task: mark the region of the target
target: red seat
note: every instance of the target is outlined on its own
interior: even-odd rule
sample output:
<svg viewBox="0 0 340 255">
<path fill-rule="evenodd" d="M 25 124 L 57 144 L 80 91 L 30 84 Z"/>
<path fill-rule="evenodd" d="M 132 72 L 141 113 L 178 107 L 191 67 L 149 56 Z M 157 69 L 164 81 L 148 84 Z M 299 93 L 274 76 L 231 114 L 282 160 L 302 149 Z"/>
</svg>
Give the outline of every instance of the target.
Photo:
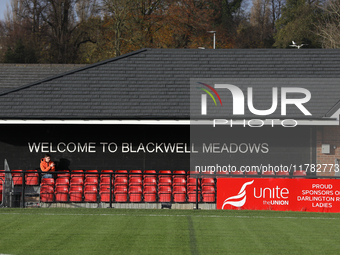
<svg viewBox="0 0 340 255">
<path fill-rule="evenodd" d="M 170 185 L 172 182 L 171 183 L 172 178 L 171 171 L 169 170 L 163 170 L 159 171 L 160 176 L 159 174 L 158 176 L 158 182 L 161 182 L 162 177 L 164 180 L 168 178 L 170 178 Z M 167 180 L 166 182 L 168 182 Z"/>
<path fill-rule="evenodd" d="M 244 175 L 244 172 L 239 170 L 237 171 L 233 171 L 235 172 L 231 171 L 230 174 L 233 175 Z"/>
<path fill-rule="evenodd" d="M 111 193 L 112 198 L 111 199 L 113 202 L 113 191 L 110 192 L 110 185 L 111 184 L 102 184 L 100 187 L 99 193 L 100 195 L 100 201 L 103 202 L 110 202 L 110 193 Z"/>
<path fill-rule="evenodd" d="M 81 202 L 83 199 L 83 187 L 79 185 L 71 185 L 69 191 L 69 201 L 72 202 Z"/>
<path fill-rule="evenodd" d="M 208 176 L 208 178 L 215 178 L 215 172 L 205 171 L 207 172 L 201 172 L 202 176 L 202 179 L 204 176 Z"/>
<path fill-rule="evenodd" d="M 120 185 L 127 185 L 128 183 L 128 177 L 127 170 L 116 170 L 115 173 L 115 182 L 113 183 Z"/>
<path fill-rule="evenodd" d="M 173 179 L 178 178 L 184 178 L 186 179 L 187 177 L 186 172 L 183 170 L 176 170 L 174 171 L 173 172 Z"/>
<path fill-rule="evenodd" d="M 98 190 L 96 185 L 86 185 L 84 188 L 84 201 L 87 202 L 97 202 L 97 198 Z"/>
<path fill-rule="evenodd" d="M 98 187 L 98 178 L 96 177 L 86 177 L 85 179 L 84 186 L 89 185 L 97 185 Z"/>
<path fill-rule="evenodd" d="M 173 181 L 173 186 L 186 186 L 186 182 L 187 183 L 185 178 L 174 178 Z"/>
<path fill-rule="evenodd" d="M 273 171 L 263 171 L 262 174 L 264 176 L 275 176 L 275 172 Z"/>
<path fill-rule="evenodd" d="M 145 177 L 143 182 L 143 186 L 153 186 L 157 185 L 157 182 L 156 177 Z"/>
<path fill-rule="evenodd" d="M 197 178 L 198 177 L 199 179 L 198 175 L 199 173 L 195 171 L 188 171 L 187 175 L 187 179 L 190 178 Z"/>
<path fill-rule="evenodd" d="M 229 175 L 229 171 L 222 171 L 215 173 L 219 176 L 215 176 L 218 178 L 225 178 L 227 174 L 228 175 Z"/>
<path fill-rule="evenodd" d="M 186 186 L 188 187 L 187 192 L 188 198 L 188 202 L 196 202 L 196 186 L 190 185 L 191 186 Z M 201 195 L 200 186 L 198 186 L 198 202 L 201 202 Z"/>
<path fill-rule="evenodd" d="M 146 185 L 143 190 L 144 202 L 156 202 L 156 195 L 157 193 L 156 186 Z"/>
<path fill-rule="evenodd" d="M 131 170 L 129 175 L 129 186 L 131 185 L 135 185 L 139 186 L 142 185 L 142 174 L 141 170 Z"/>
<path fill-rule="evenodd" d="M 214 186 L 205 186 L 203 187 L 202 188 L 202 198 L 203 202 L 215 202 L 215 190 Z"/>
<path fill-rule="evenodd" d="M 22 179 L 22 170 L 12 170 L 12 176 L 13 184 L 16 185 L 21 185 L 23 184 Z"/>
<path fill-rule="evenodd" d="M 149 185 L 147 186 L 153 186 L 157 184 L 157 180 L 156 171 L 154 170 L 146 170 L 144 171 L 143 180 L 143 186 Z M 154 174 L 156 175 L 153 175 Z"/>
<path fill-rule="evenodd" d="M 278 176 L 289 176 L 289 172 L 285 171 L 280 171 L 275 174 Z"/>
<path fill-rule="evenodd" d="M 115 173 L 117 175 L 128 177 L 128 173 L 127 170 L 116 170 Z"/>
<path fill-rule="evenodd" d="M 114 185 L 115 187 L 119 186 L 123 186 L 127 187 L 128 186 L 127 179 L 123 178 L 117 178 L 116 180 L 115 178 Z"/>
<path fill-rule="evenodd" d="M 169 173 L 171 177 L 171 170 L 161 170 L 160 169 L 159 174 L 167 174 L 168 175 Z"/>
<path fill-rule="evenodd" d="M 129 176 L 130 178 L 133 177 L 142 177 L 142 171 L 140 170 L 130 170 L 129 172 Z"/>
<path fill-rule="evenodd" d="M 3 182 L 4 182 L 0 177 L 0 203 L 2 200 L 3 186 Z"/>
<path fill-rule="evenodd" d="M 55 185 L 56 187 L 62 185 L 62 186 L 64 185 L 69 186 L 70 182 L 68 177 L 60 177 L 56 179 Z"/>
<path fill-rule="evenodd" d="M 142 186 L 142 177 L 138 178 L 135 178 L 129 179 L 129 186 Z"/>
<path fill-rule="evenodd" d="M 160 186 L 158 192 L 159 202 L 171 202 L 171 196 L 172 192 L 171 191 L 171 186 Z"/>
<path fill-rule="evenodd" d="M 2 185 L 2 184 L 5 180 L 5 175 L 4 170 L 0 170 L 0 185 Z"/>
<path fill-rule="evenodd" d="M 173 201 L 176 202 L 185 202 L 186 200 L 186 187 L 184 186 L 174 186 L 173 189 Z"/>
<path fill-rule="evenodd" d="M 52 186 L 48 185 L 45 185 L 41 187 L 40 192 L 40 201 L 43 202 L 53 202 L 54 200 L 54 190 Z"/>
<path fill-rule="evenodd" d="M 110 177 L 103 177 L 101 180 L 99 185 L 101 186 L 102 185 L 109 185 L 110 183 Z M 114 178 L 112 178 L 112 186 L 114 186 Z"/>
<path fill-rule="evenodd" d="M 70 174 L 69 170 L 58 170 L 58 172 L 62 172 L 63 173 L 59 173 L 57 174 L 57 178 L 62 177 L 66 177 L 70 178 Z"/>
<path fill-rule="evenodd" d="M 94 185 L 98 185 L 98 177 L 99 175 L 97 170 L 87 170 L 85 173 L 85 185 L 88 184 Z"/>
<path fill-rule="evenodd" d="M 86 170 L 85 174 L 85 178 L 90 177 L 97 177 L 98 178 L 99 177 L 98 170 Z"/>
<path fill-rule="evenodd" d="M 175 186 L 179 186 L 177 185 L 181 186 L 186 185 L 186 180 L 187 180 L 185 171 L 181 170 L 177 170 L 173 172 L 174 176 L 173 174 L 173 185 Z"/>
<path fill-rule="evenodd" d="M 113 174 L 112 176 L 114 176 L 114 172 L 113 170 L 102 170 L 101 173 L 100 178 L 105 177 L 110 177 L 110 174 Z"/>
<path fill-rule="evenodd" d="M 184 170 L 176 170 L 172 172 L 174 173 L 173 174 L 181 174 L 186 176 L 186 171 Z M 176 175 L 174 175 L 174 176 L 175 176 Z"/>
<path fill-rule="evenodd" d="M 72 177 L 70 181 L 70 185 L 78 185 L 82 186 L 84 185 L 84 181 L 82 177 Z"/>
<path fill-rule="evenodd" d="M 215 182 L 214 178 L 202 178 L 201 183 L 202 183 L 201 185 L 202 187 L 207 186 L 213 186 L 213 187 L 215 186 Z"/>
<path fill-rule="evenodd" d="M 215 185 L 215 174 L 212 172 L 204 172 L 203 174 L 202 172 L 201 178 L 201 182 L 202 186 L 204 185 L 208 185 L 210 186 Z"/>
<path fill-rule="evenodd" d="M 172 185 L 172 178 L 171 171 L 169 170 L 162 170 L 158 172 L 161 174 L 166 174 L 164 175 L 159 175 L 158 178 L 158 185 L 161 186 L 165 186 L 163 185 L 167 186 Z"/>
<path fill-rule="evenodd" d="M 80 178 L 84 178 L 83 170 L 72 170 L 71 173 L 71 178 L 77 177 Z"/>
<path fill-rule="evenodd" d="M 27 170 L 27 173 L 25 175 L 25 181 L 26 185 L 38 185 L 39 183 L 39 174 L 37 170 Z"/>
<path fill-rule="evenodd" d="M 110 184 L 110 173 L 113 173 L 113 170 L 102 170 L 101 172 L 102 174 L 100 176 L 100 185 L 105 184 Z M 112 185 L 114 182 L 114 174 L 112 174 Z"/>
<path fill-rule="evenodd" d="M 55 182 L 53 178 L 43 178 L 41 181 L 41 186 L 50 186 L 54 189 Z"/>
<path fill-rule="evenodd" d="M 298 171 L 294 171 L 293 174 L 293 176 L 306 176 L 307 175 L 306 172 L 306 171 L 301 170 L 303 171 L 299 170 Z"/>
<path fill-rule="evenodd" d="M 190 177 L 187 179 L 187 187 L 192 186 L 196 186 L 196 178 Z M 198 185 L 199 187 L 201 182 L 199 178 L 198 180 Z"/>
<path fill-rule="evenodd" d="M 161 176 L 163 177 L 159 177 L 158 187 L 159 185 L 159 187 L 162 186 L 171 186 L 172 184 L 172 182 L 171 177 Z"/>
<path fill-rule="evenodd" d="M 127 190 L 127 186 L 123 185 L 117 185 L 119 186 L 115 186 L 114 194 L 115 196 L 115 202 L 127 202 L 127 194 L 128 194 Z"/>
<path fill-rule="evenodd" d="M 249 172 L 244 172 L 245 175 L 258 175 L 257 171 L 247 171 Z"/>
<path fill-rule="evenodd" d="M 130 186 L 129 190 L 128 194 L 129 192 L 129 198 L 130 202 L 141 202 L 142 198 L 142 186 Z"/>
<path fill-rule="evenodd" d="M 60 186 L 56 186 L 55 191 L 55 201 L 58 202 L 67 202 L 68 200 L 68 185 L 58 185 Z"/>
</svg>

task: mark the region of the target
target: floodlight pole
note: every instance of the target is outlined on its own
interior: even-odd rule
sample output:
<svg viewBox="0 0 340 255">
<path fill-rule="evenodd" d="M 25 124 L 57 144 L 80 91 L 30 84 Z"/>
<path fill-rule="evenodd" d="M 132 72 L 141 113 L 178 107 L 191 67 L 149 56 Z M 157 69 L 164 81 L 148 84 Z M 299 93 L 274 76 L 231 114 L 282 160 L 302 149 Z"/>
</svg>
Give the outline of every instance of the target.
<svg viewBox="0 0 340 255">
<path fill-rule="evenodd" d="M 209 33 L 213 33 L 213 49 L 217 48 L 216 47 L 216 31 L 206 31 Z"/>
</svg>

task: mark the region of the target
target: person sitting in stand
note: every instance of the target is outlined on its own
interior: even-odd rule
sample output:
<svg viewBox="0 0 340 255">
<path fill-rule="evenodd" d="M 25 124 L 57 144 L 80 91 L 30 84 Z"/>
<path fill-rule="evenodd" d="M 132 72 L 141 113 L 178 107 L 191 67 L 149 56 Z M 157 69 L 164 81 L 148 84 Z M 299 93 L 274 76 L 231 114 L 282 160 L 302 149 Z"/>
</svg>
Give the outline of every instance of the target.
<svg viewBox="0 0 340 255">
<path fill-rule="evenodd" d="M 52 174 L 45 172 L 54 172 L 55 170 L 55 165 L 53 161 L 51 161 L 51 156 L 49 154 L 45 154 L 44 158 L 41 159 L 40 165 L 41 171 L 45 173 L 45 174 L 42 175 L 42 178 L 53 178 Z"/>
</svg>

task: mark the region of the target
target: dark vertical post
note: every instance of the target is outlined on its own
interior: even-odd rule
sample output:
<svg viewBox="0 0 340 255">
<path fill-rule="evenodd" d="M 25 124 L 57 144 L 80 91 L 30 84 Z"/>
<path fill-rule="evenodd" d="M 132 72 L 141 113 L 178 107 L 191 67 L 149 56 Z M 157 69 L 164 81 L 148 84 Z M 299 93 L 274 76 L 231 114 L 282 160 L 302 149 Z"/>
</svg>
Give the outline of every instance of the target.
<svg viewBox="0 0 340 255">
<path fill-rule="evenodd" d="M 110 188 L 109 192 L 110 200 L 110 206 L 108 207 L 112 208 L 112 174 L 110 171 Z"/>
<path fill-rule="evenodd" d="M 198 175 L 196 175 L 196 210 L 198 210 Z"/>
<path fill-rule="evenodd" d="M 26 171 L 24 170 L 23 169 L 22 176 L 23 174 L 22 179 L 22 197 L 21 201 L 22 199 L 22 203 L 21 207 L 24 208 L 25 208 L 25 175 Z"/>
</svg>

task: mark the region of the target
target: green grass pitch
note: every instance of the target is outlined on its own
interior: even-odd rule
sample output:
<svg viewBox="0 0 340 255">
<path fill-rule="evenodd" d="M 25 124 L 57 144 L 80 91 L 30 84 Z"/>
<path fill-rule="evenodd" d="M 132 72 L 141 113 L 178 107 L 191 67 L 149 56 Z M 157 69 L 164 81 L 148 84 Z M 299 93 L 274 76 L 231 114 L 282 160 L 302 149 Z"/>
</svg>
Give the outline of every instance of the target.
<svg viewBox="0 0 340 255">
<path fill-rule="evenodd" d="M 16 209 L 0 208 L 0 254 L 146 254 L 311 254 L 340 254 L 340 214 L 295 212 L 253 211 L 238 211 L 170 210 L 166 209 L 160 210 L 90 209 L 68 209 L 64 208 L 44 209 L 39 208 L 31 209 Z"/>
</svg>

